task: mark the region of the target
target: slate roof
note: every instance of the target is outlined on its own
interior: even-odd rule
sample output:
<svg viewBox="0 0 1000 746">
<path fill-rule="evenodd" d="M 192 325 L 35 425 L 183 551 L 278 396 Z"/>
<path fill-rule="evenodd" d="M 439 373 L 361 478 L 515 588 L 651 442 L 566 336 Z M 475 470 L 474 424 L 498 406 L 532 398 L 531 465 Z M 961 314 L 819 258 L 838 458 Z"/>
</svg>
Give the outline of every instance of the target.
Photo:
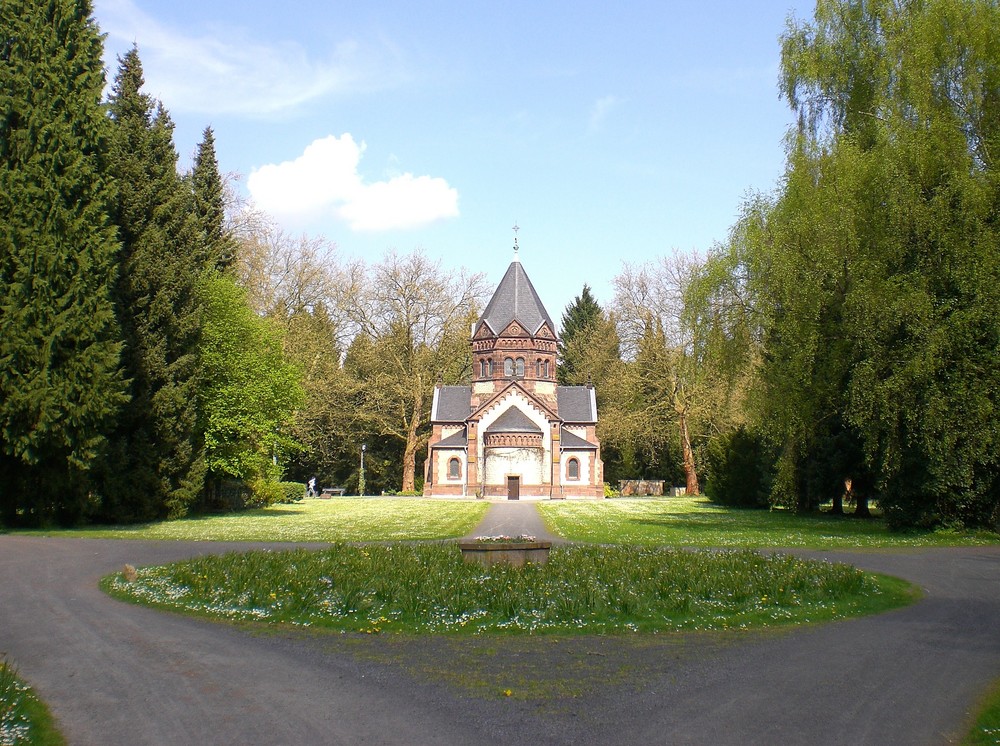
<svg viewBox="0 0 1000 746">
<path fill-rule="evenodd" d="M 531 282 L 519 261 L 515 259 L 508 269 L 483 313 L 477 328 L 483 323 L 487 324 L 494 334 L 500 334 L 515 319 L 534 336 L 545 322 L 555 336 L 557 332 L 555 325 L 549 316 Z"/>
<path fill-rule="evenodd" d="M 578 423 L 597 423 L 597 414 L 595 392 L 592 387 L 582 386 L 557 386 L 557 397 L 559 417 L 565 422 Z"/>
<path fill-rule="evenodd" d="M 431 414 L 431 421 L 436 422 L 465 422 L 471 413 L 471 406 L 472 386 L 442 386 L 435 388 Z"/>
<path fill-rule="evenodd" d="M 445 438 L 431 446 L 433 448 L 467 448 L 468 442 L 467 430 L 463 429 Z"/>
<path fill-rule="evenodd" d="M 562 450 L 597 450 L 597 445 L 590 442 L 563 428 L 561 431 L 560 446 Z"/>
<path fill-rule="evenodd" d="M 486 430 L 486 432 L 501 432 L 505 433 L 518 432 L 541 433 L 541 429 L 525 413 L 515 406 L 511 406 L 500 415 Z"/>
</svg>

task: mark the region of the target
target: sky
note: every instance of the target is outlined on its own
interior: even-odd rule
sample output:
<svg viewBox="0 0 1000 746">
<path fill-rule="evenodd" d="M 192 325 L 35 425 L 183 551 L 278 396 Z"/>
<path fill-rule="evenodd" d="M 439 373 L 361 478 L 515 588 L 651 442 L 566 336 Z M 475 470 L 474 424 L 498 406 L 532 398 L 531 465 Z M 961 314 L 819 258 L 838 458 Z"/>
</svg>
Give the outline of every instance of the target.
<svg viewBox="0 0 1000 746">
<path fill-rule="evenodd" d="M 344 260 L 360 257 L 375 263 L 390 249 L 403 254 L 418 249 L 450 271 L 463 267 L 498 284 L 512 258 L 516 223 L 520 260 L 556 323 L 586 283 L 603 306 L 613 301 L 613 279 L 626 264 L 639 265 L 678 250 L 704 252 L 726 238 L 748 194 L 776 189 L 784 167 L 784 138 L 794 118 L 778 94 L 779 38 L 789 17 L 810 19 L 814 4 L 801 0 L 692 0 L 648 2 L 479 2 L 211 0 L 94 0 L 94 15 L 106 37 L 105 61 L 110 82 L 120 56 L 135 44 L 143 63 L 147 93 L 161 100 L 176 124 L 175 140 L 183 168 L 189 168 L 205 127 L 213 127 L 220 169 L 240 176 L 240 188 L 292 235 L 324 236 Z"/>
</svg>

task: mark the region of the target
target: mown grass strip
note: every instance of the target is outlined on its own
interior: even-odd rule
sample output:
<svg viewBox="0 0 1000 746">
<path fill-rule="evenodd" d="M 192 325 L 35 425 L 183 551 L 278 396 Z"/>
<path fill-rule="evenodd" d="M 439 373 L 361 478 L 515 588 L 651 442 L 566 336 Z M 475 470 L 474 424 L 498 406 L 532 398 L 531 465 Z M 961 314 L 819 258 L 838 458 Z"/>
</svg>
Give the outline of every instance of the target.
<svg viewBox="0 0 1000 746">
<path fill-rule="evenodd" d="M 1000 743 L 1000 679 L 993 686 L 983 701 L 975 723 L 962 742 L 963 746 L 995 746 Z"/>
<path fill-rule="evenodd" d="M 488 507 L 488 503 L 471 501 L 435 501 L 419 498 L 336 498 L 331 500 L 308 499 L 298 503 L 277 505 L 264 509 L 221 515 L 204 516 L 142 525 L 113 527 L 96 526 L 65 530 L 21 531 L 17 533 L 71 537 L 115 539 L 207 541 L 339 542 L 358 541 L 427 540 L 458 537 L 470 533 L 482 518 Z"/>
<path fill-rule="evenodd" d="M 19 678 L 13 665 L 4 660 L 0 660 L 0 744 L 7 746 L 64 746 L 65 740 L 57 729 L 55 722 L 44 703 L 37 697 L 30 687 Z"/>
<path fill-rule="evenodd" d="M 699 552 L 650 547 L 554 547 L 548 563 L 519 569 L 501 565 L 488 569 L 464 562 L 456 545 L 400 545 L 338 546 L 323 551 L 257 552 L 198 558 L 160 567 L 140 568 L 133 582 L 119 574 L 105 579 L 104 588 L 117 597 L 165 608 L 204 614 L 222 619 L 290 624 L 355 632 L 599 634 L 677 630 L 746 628 L 827 620 L 880 611 L 907 603 L 914 598 L 909 585 L 895 579 L 870 575 L 850 566 L 747 551 Z"/>
<path fill-rule="evenodd" d="M 716 505 L 701 497 L 674 497 L 668 498 L 618 499 L 594 502 L 586 501 L 544 502 L 539 508 L 549 530 L 570 540 L 609 544 L 685 546 L 690 547 L 807 548 L 813 549 L 987 545 L 1000 543 L 1000 534 L 983 531 L 928 530 L 899 533 L 889 531 L 884 522 L 878 519 L 866 520 L 826 515 L 800 515 L 780 510 L 771 511 L 728 508 Z"/>
</svg>

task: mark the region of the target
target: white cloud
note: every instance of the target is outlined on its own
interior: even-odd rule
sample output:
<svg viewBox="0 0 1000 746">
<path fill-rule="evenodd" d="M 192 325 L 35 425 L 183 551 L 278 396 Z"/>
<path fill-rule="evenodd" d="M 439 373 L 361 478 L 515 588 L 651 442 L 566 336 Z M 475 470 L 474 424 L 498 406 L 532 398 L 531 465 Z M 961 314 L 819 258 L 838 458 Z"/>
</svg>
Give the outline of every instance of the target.
<svg viewBox="0 0 1000 746">
<path fill-rule="evenodd" d="M 592 105 L 590 114 L 589 129 L 593 132 L 598 131 L 603 128 L 604 122 L 610 111 L 622 103 L 622 99 L 613 95 L 609 95 L 599 99 Z"/>
<path fill-rule="evenodd" d="M 113 77 L 116 66 L 114 56 L 137 44 L 143 64 L 147 91 L 164 102 L 170 110 L 218 114 L 225 113 L 264 115 L 278 113 L 331 93 L 384 87 L 400 82 L 404 77 L 393 59 L 395 53 L 383 44 L 380 48 L 371 48 L 354 40 L 346 40 L 331 50 L 325 59 L 316 60 L 298 43 L 254 39 L 236 27 L 213 28 L 197 36 L 169 27 L 138 8 L 132 0 L 96 0 L 95 14 L 102 31 L 108 35 L 107 62 Z"/>
<path fill-rule="evenodd" d="M 367 144 L 356 143 L 349 132 L 338 137 L 332 135 L 312 142 L 297 159 L 277 164 L 268 164 L 252 171 L 246 183 L 256 204 L 277 216 L 314 216 L 327 209 L 347 223 L 352 230 L 370 232 L 414 228 L 437 220 L 458 216 L 458 192 L 442 178 L 401 173 L 382 181 L 366 183 L 357 169 Z"/>
</svg>

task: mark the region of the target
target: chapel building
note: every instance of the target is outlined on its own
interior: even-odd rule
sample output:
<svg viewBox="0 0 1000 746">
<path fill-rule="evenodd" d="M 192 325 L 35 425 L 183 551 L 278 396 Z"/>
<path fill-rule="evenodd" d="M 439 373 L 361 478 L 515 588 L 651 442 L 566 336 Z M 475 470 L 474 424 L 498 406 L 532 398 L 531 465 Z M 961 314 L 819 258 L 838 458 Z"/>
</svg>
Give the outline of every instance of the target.
<svg viewBox="0 0 1000 746">
<path fill-rule="evenodd" d="M 519 260 L 515 241 L 515 257 L 479 320 L 473 325 L 471 339 L 473 367 L 471 385 L 438 385 L 434 391 L 431 415 L 432 433 L 429 441 L 424 496 L 457 496 L 516 499 L 603 498 L 604 492 L 600 444 L 596 435 L 597 411 L 594 386 L 561 386 L 556 383 L 557 331 Z"/>
</svg>

